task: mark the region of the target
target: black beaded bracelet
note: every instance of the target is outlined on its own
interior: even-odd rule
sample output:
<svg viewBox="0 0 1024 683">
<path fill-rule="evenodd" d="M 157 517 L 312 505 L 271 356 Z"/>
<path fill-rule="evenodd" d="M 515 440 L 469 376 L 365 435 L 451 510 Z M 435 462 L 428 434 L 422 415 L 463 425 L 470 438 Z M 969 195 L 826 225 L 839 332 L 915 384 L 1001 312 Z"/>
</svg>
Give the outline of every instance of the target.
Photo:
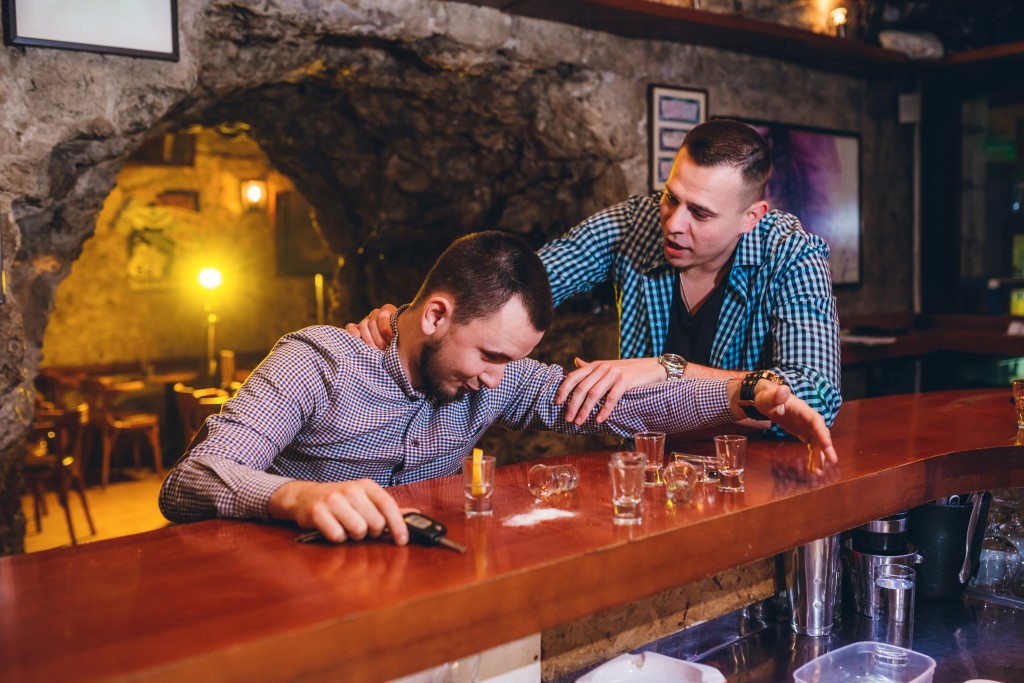
<svg viewBox="0 0 1024 683">
<path fill-rule="evenodd" d="M 754 404 L 755 390 L 757 382 L 763 379 L 773 382 L 780 385 L 785 384 L 784 380 L 780 376 L 773 372 L 768 370 L 762 370 L 749 373 L 742 379 L 740 387 L 739 398 L 739 405 L 750 418 L 757 420 L 768 420 L 769 418 L 758 411 Z"/>
</svg>

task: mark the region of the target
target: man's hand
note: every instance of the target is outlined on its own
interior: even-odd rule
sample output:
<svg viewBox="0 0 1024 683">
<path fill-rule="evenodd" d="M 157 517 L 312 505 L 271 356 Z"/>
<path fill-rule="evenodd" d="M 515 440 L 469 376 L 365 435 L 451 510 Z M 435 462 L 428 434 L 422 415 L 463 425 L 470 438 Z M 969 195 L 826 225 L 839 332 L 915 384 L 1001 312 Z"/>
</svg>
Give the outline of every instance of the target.
<svg viewBox="0 0 1024 683">
<path fill-rule="evenodd" d="M 596 418 L 596 422 L 600 423 L 608 419 L 621 396 L 630 389 L 666 380 L 666 372 L 656 358 L 628 359 L 586 362 L 576 357 L 575 362 L 577 369 L 566 375 L 555 396 L 555 403 L 560 405 L 568 399 L 565 415 L 566 421 L 582 425 L 600 400 L 605 400 Z"/>
<path fill-rule="evenodd" d="M 385 304 L 379 308 L 375 309 L 357 324 L 353 323 L 346 324 L 345 331 L 354 336 L 361 337 L 366 344 L 382 350 L 386 349 L 393 337 L 390 322 L 391 318 L 398 308 L 391 304 Z"/>
<path fill-rule="evenodd" d="M 813 473 L 822 474 L 825 462 L 838 463 L 838 457 L 832 445 L 831 436 L 823 417 L 802 400 L 795 396 L 788 386 L 761 379 L 755 386 L 754 403 L 757 410 L 790 434 L 800 439 L 812 449 Z M 739 382 L 730 382 L 730 399 L 734 414 L 742 415 L 743 411 L 738 405 Z"/>
<path fill-rule="evenodd" d="M 323 483 L 297 480 L 286 483 L 275 491 L 270 500 L 271 518 L 295 521 L 300 528 L 317 528 L 328 541 L 339 543 L 349 539 L 358 540 L 367 537 L 379 537 L 388 528 L 397 545 L 406 545 L 409 537 L 402 513 L 393 497 L 370 478 L 351 481 Z"/>
</svg>

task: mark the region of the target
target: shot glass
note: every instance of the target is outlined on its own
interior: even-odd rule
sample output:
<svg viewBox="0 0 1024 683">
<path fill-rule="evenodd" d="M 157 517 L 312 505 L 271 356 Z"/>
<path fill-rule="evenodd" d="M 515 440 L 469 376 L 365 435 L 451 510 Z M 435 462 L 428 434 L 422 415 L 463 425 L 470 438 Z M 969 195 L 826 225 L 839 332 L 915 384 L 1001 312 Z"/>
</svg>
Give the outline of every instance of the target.
<svg viewBox="0 0 1024 683">
<path fill-rule="evenodd" d="M 467 517 L 484 517 L 492 515 L 492 504 L 491 500 L 495 482 L 495 458 L 491 456 L 482 456 L 478 470 L 474 472 L 473 458 L 468 456 L 463 459 L 463 480 L 465 503 L 464 509 Z"/>
<path fill-rule="evenodd" d="M 664 476 L 667 498 L 677 505 L 684 505 L 690 502 L 694 488 L 699 478 L 697 471 L 693 465 L 684 461 L 673 461 L 665 467 Z"/>
<path fill-rule="evenodd" d="M 672 452 L 670 460 L 673 462 L 686 462 L 692 465 L 696 471 L 698 476 L 697 483 L 709 484 L 717 484 L 719 480 L 716 456 L 694 454 L 678 452 Z"/>
<path fill-rule="evenodd" d="M 659 432 L 640 432 L 633 435 L 633 440 L 636 451 L 643 453 L 647 456 L 644 484 L 648 486 L 654 486 L 663 484 L 665 433 Z"/>
<path fill-rule="evenodd" d="M 744 492 L 744 473 L 747 444 L 746 436 L 728 435 L 720 435 L 714 437 L 716 452 L 716 458 L 719 474 L 719 490 L 726 492 Z"/>
<path fill-rule="evenodd" d="M 642 523 L 642 513 L 643 491 L 645 481 L 646 457 L 644 453 L 633 451 L 612 452 L 609 462 L 609 469 L 612 497 L 613 525 L 637 525 Z"/>
<path fill-rule="evenodd" d="M 1012 384 L 1013 396 L 1016 410 L 1018 430 L 1024 430 L 1024 379 L 1013 379 Z"/>
<path fill-rule="evenodd" d="M 573 490 L 577 487 L 579 479 L 579 469 L 573 465 L 555 465 L 551 466 L 540 464 L 536 464 L 528 470 L 527 484 L 530 491 L 534 496 L 541 499 Z"/>
</svg>

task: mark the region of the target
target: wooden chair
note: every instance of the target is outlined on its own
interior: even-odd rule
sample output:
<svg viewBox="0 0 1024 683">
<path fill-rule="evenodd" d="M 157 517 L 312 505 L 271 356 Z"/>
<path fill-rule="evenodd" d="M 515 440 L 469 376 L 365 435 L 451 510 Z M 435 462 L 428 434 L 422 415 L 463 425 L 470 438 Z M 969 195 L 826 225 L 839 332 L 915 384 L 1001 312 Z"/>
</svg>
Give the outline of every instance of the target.
<svg viewBox="0 0 1024 683">
<path fill-rule="evenodd" d="M 153 454 L 156 473 L 162 475 L 163 471 L 159 429 L 159 416 L 154 413 L 115 413 L 112 404 L 113 397 L 118 393 L 144 388 L 144 383 L 140 381 L 110 385 L 94 378 L 82 380 L 81 387 L 88 403 L 91 415 L 91 424 L 99 433 L 102 445 L 102 462 L 101 485 L 104 489 L 109 482 L 110 464 L 112 452 L 119 438 L 124 434 L 131 434 L 144 437 L 148 440 Z M 137 467 L 140 463 L 139 439 L 133 440 L 133 454 Z"/>
<path fill-rule="evenodd" d="M 64 411 L 56 410 L 40 411 L 37 415 L 37 425 L 26 453 L 23 472 L 24 479 L 33 496 L 36 529 L 41 532 L 41 516 L 46 513 L 45 491 L 48 484 L 53 486 L 64 511 L 72 545 L 77 542 L 69 506 L 68 488 L 72 488 L 78 493 L 92 536 L 96 533 L 85 493 L 82 453 L 82 448 L 84 429 L 89 420 L 88 406 L 84 403 L 76 408 Z M 32 446 L 43 443 L 45 447 L 37 451 Z"/>
<path fill-rule="evenodd" d="M 224 403 L 229 399 L 228 392 L 218 388 L 211 388 L 195 389 L 182 383 L 174 384 L 176 403 L 182 422 L 184 443 L 187 447 L 203 425 L 207 417 L 219 412 Z"/>
</svg>

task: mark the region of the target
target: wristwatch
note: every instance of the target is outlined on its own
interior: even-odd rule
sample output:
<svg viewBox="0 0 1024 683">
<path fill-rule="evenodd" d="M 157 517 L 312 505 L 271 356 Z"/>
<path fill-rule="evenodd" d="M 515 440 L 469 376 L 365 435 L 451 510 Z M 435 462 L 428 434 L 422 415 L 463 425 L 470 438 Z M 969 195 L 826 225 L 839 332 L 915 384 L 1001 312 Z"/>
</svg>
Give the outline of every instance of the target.
<svg viewBox="0 0 1024 683">
<path fill-rule="evenodd" d="M 757 420 L 767 420 L 769 418 L 758 411 L 755 407 L 754 400 L 756 383 L 762 379 L 767 380 L 779 385 L 784 385 L 785 381 L 777 374 L 769 370 L 762 370 L 749 373 L 741 381 L 739 397 L 739 405 L 750 418 Z"/>
<path fill-rule="evenodd" d="M 658 361 L 664 368 L 667 374 L 667 380 L 677 380 L 682 378 L 688 364 L 687 360 L 681 356 L 676 354 L 668 353 L 660 356 Z"/>
</svg>

